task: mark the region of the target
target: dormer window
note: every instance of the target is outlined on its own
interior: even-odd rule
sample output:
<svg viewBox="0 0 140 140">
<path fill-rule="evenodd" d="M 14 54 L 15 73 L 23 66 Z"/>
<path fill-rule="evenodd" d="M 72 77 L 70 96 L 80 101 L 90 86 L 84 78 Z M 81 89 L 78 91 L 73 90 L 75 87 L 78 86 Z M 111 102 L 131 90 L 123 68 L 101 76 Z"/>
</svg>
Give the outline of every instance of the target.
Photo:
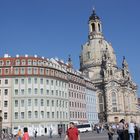
<svg viewBox="0 0 140 140">
<path fill-rule="evenodd" d="M 20 65 L 20 60 L 16 60 L 16 65 Z"/>
<path fill-rule="evenodd" d="M 7 66 L 11 65 L 10 64 L 10 60 L 7 60 L 6 63 Z"/>
</svg>

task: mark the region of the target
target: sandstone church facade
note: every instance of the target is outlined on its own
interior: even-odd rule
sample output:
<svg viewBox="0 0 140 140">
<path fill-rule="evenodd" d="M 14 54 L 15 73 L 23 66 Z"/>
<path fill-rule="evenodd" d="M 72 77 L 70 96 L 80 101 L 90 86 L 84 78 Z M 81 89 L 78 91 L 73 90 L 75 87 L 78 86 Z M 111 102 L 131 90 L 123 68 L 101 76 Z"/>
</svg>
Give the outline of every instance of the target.
<svg viewBox="0 0 140 140">
<path fill-rule="evenodd" d="M 99 106 L 98 110 L 99 112 L 99 118 L 100 122 L 117 122 L 121 119 L 124 119 L 129 122 L 133 118 L 136 122 L 140 122 L 139 117 L 139 113 L 136 106 L 137 104 L 137 96 L 136 92 L 137 90 L 137 86 L 132 79 L 132 78 L 129 71 L 128 64 L 124 56 L 122 62 L 122 66 L 121 68 L 117 66 L 116 57 L 115 53 L 111 44 L 105 40 L 102 30 L 102 24 L 100 19 L 95 12 L 95 10 L 93 10 L 93 12 L 89 18 L 89 22 L 88 23 L 89 27 L 89 31 L 88 40 L 83 46 L 82 44 L 82 48 L 80 56 L 80 71 L 81 71 L 91 79 L 97 89 L 98 102 Z"/>
</svg>

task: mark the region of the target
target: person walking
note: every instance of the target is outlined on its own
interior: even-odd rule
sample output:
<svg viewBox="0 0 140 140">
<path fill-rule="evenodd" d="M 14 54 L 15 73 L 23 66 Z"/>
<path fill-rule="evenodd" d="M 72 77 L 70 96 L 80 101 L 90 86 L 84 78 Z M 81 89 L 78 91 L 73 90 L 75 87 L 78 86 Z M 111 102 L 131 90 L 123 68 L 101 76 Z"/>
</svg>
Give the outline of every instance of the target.
<svg viewBox="0 0 140 140">
<path fill-rule="evenodd" d="M 135 125 L 133 121 L 132 119 L 128 125 L 128 130 L 129 136 L 129 140 L 134 140 L 135 129 Z"/>
<path fill-rule="evenodd" d="M 53 131 L 51 127 L 50 128 L 49 132 L 50 134 L 50 138 L 52 138 L 52 135 Z"/>
<path fill-rule="evenodd" d="M 108 140 L 113 140 L 114 131 L 111 125 L 111 123 L 108 127 Z"/>
<path fill-rule="evenodd" d="M 67 129 L 66 135 L 64 139 L 65 140 L 80 140 L 80 136 L 78 130 L 75 126 L 73 122 L 69 122 L 71 123 L 68 125 L 70 125 L 68 131 Z"/>
<path fill-rule="evenodd" d="M 30 138 L 28 132 L 28 128 L 26 126 L 24 129 L 24 133 L 22 139 L 23 140 L 30 140 Z"/>
<path fill-rule="evenodd" d="M 20 128 L 17 134 L 18 140 L 21 140 L 22 136 L 22 133 Z"/>
<path fill-rule="evenodd" d="M 58 130 L 59 137 L 61 138 L 62 132 L 62 127 L 59 127 Z"/>
</svg>

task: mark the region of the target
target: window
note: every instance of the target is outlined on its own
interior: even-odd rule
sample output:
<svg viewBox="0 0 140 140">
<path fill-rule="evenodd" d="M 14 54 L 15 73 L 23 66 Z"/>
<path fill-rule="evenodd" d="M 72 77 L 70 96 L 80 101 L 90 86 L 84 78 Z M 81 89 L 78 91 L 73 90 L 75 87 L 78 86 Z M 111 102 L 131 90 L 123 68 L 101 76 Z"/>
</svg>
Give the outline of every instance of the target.
<svg viewBox="0 0 140 140">
<path fill-rule="evenodd" d="M 35 111 L 34 114 L 35 116 L 33 117 L 38 118 L 38 111 Z"/>
<path fill-rule="evenodd" d="M 26 63 L 26 61 L 24 60 L 22 60 L 22 65 L 25 65 Z"/>
<path fill-rule="evenodd" d="M 24 95 L 24 89 L 21 89 L 21 95 Z"/>
<path fill-rule="evenodd" d="M 54 100 L 52 100 L 52 106 L 54 106 Z"/>
<path fill-rule="evenodd" d="M 88 51 L 87 54 L 87 59 L 90 59 L 91 57 L 91 52 Z"/>
<path fill-rule="evenodd" d="M 15 117 L 13 118 L 18 119 L 18 112 L 15 112 Z"/>
<path fill-rule="evenodd" d="M 51 85 L 53 85 L 53 80 L 51 80 Z"/>
<path fill-rule="evenodd" d="M 18 95 L 18 89 L 15 89 L 15 95 Z"/>
<path fill-rule="evenodd" d="M 28 78 L 28 84 L 31 84 L 31 78 Z"/>
<path fill-rule="evenodd" d="M 41 94 L 43 94 L 43 88 L 41 88 L 40 91 Z"/>
<path fill-rule="evenodd" d="M 47 100 L 47 106 L 49 106 L 49 100 Z"/>
<path fill-rule="evenodd" d="M 5 121 L 8 117 L 8 113 L 6 112 L 4 112 L 4 119 Z"/>
<path fill-rule="evenodd" d="M 4 107 L 8 107 L 8 101 L 4 101 Z"/>
<path fill-rule="evenodd" d="M 91 26 L 92 26 L 92 32 L 95 32 L 95 24 L 93 22 Z"/>
<path fill-rule="evenodd" d="M 38 99 L 35 99 L 34 101 L 34 105 L 37 106 L 38 106 Z"/>
<path fill-rule="evenodd" d="M 9 67 L 10 63 L 10 60 L 7 60 L 6 62 L 6 66 L 7 64 Z"/>
<path fill-rule="evenodd" d="M 54 112 L 52 112 L 52 118 L 54 118 Z"/>
<path fill-rule="evenodd" d="M 34 74 L 38 74 L 38 69 L 36 68 L 34 68 Z"/>
<path fill-rule="evenodd" d="M 38 91 L 36 87 L 34 90 L 34 91 L 36 95 Z"/>
<path fill-rule="evenodd" d="M 21 84 L 24 84 L 24 79 L 21 79 Z"/>
<path fill-rule="evenodd" d="M 9 74 L 9 69 L 6 68 L 5 70 L 5 74 Z"/>
<path fill-rule="evenodd" d="M 47 112 L 47 118 L 50 118 L 50 112 Z"/>
<path fill-rule="evenodd" d="M 25 74 L 25 68 L 21 68 L 21 74 Z"/>
<path fill-rule="evenodd" d="M 18 100 L 15 100 L 15 107 L 18 107 Z"/>
<path fill-rule="evenodd" d="M 28 60 L 28 65 L 32 65 L 32 61 L 30 60 Z"/>
<path fill-rule="evenodd" d="M 0 63 L 1 67 L 3 65 L 3 61 L 1 59 Z"/>
<path fill-rule="evenodd" d="M 4 89 L 4 95 L 7 96 L 8 94 L 8 89 Z"/>
<path fill-rule="evenodd" d="M 24 112 L 21 112 L 21 119 L 24 119 Z"/>
<path fill-rule="evenodd" d="M 21 100 L 21 107 L 24 107 L 24 100 Z"/>
<path fill-rule="evenodd" d="M 44 69 L 42 68 L 40 68 L 40 74 L 43 75 L 44 73 Z"/>
<path fill-rule="evenodd" d="M 43 84 L 43 78 L 40 79 L 40 84 Z"/>
<path fill-rule="evenodd" d="M 32 115 L 31 111 L 28 111 L 28 118 L 31 118 L 32 116 Z"/>
<path fill-rule="evenodd" d="M 41 118 L 44 118 L 44 111 L 41 111 Z"/>
<path fill-rule="evenodd" d="M 49 90 L 46 90 L 47 95 L 49 95 Z"/>
<path fill-rule="evenodd" d="M 28 74 L 32 74 L 32 68 L 28 68 Z"/>
<path fill-rule="evenodd" d="M 18 84 L 18 79 L 15 79 L 15 84 Z"/>
<path fill-rule="evenodd" d="M 15 74 L 19 74 L 19 68 L 15 68 L 15 72 L 14 70 Z"/>
<path fill-rule="evenodd" d="M 37 78 L 34 78 L 34 83 L 37 84 Z"/>
<path fill-rule="evenodd" d="M 46 80 L 46 84 L 48 85 L 49 84 L 49 80 Z"/>
<path fill-rule="evenodd" d="M 44 106 L 44 99 L 41 99 L 41 106 Z"/>
<path fill-rule="evenodd" d="M 28 94 L 31 94 L 31 88 L 28 88 Z"/>
<path fill-rule="evenodd" d="M 28 99 L 28 106 L 31 106 L 31 99 Z"/>
<path fill-rule="evenodd" d="M 5 84 L 8 84 L 8 79 L 5 79 Z"/>
</svg>

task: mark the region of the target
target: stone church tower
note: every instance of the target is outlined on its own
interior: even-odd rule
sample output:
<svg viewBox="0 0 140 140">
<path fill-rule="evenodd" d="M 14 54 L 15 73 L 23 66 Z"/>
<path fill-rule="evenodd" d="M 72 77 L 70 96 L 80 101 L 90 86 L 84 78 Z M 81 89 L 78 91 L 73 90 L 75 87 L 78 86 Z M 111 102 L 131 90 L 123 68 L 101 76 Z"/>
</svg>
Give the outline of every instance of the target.
<svg viewBox="0 0 140 140">
<path fill-rule="evenodd" d="M 137 97 L 136 92 L 137 88 L 136 84 L 132 81 L 131 75 L 130 75 L 127 62 L 124 56 L 123 59 L 122 64 L 122 68 L 117 67 L 116 57 L 115 53 L 110 42 L 109 44 L 105 39 L 102 32 L 102 24 L 100 19 L 96 14 L 94 9 L 93 12 L 89 18 L 89 22 L 88 23 L 89 27 L 89 31 L 88 40 L 83 46 L 82 44 L 82 48 L 80 56 L 80 71 L 81 71 L 90 78 L 95 85 L 97 89 L 98 102 L 99 106 L 98 110 L 99 112 L 99 118 L 100 122 L 116 122 L 120 120 L 120 119 L 124 119 L 129 122 L 132 119 L 139 121 L 138 118 L 138 114 L 136 106 L 137 102 Z"/>
</svg>

